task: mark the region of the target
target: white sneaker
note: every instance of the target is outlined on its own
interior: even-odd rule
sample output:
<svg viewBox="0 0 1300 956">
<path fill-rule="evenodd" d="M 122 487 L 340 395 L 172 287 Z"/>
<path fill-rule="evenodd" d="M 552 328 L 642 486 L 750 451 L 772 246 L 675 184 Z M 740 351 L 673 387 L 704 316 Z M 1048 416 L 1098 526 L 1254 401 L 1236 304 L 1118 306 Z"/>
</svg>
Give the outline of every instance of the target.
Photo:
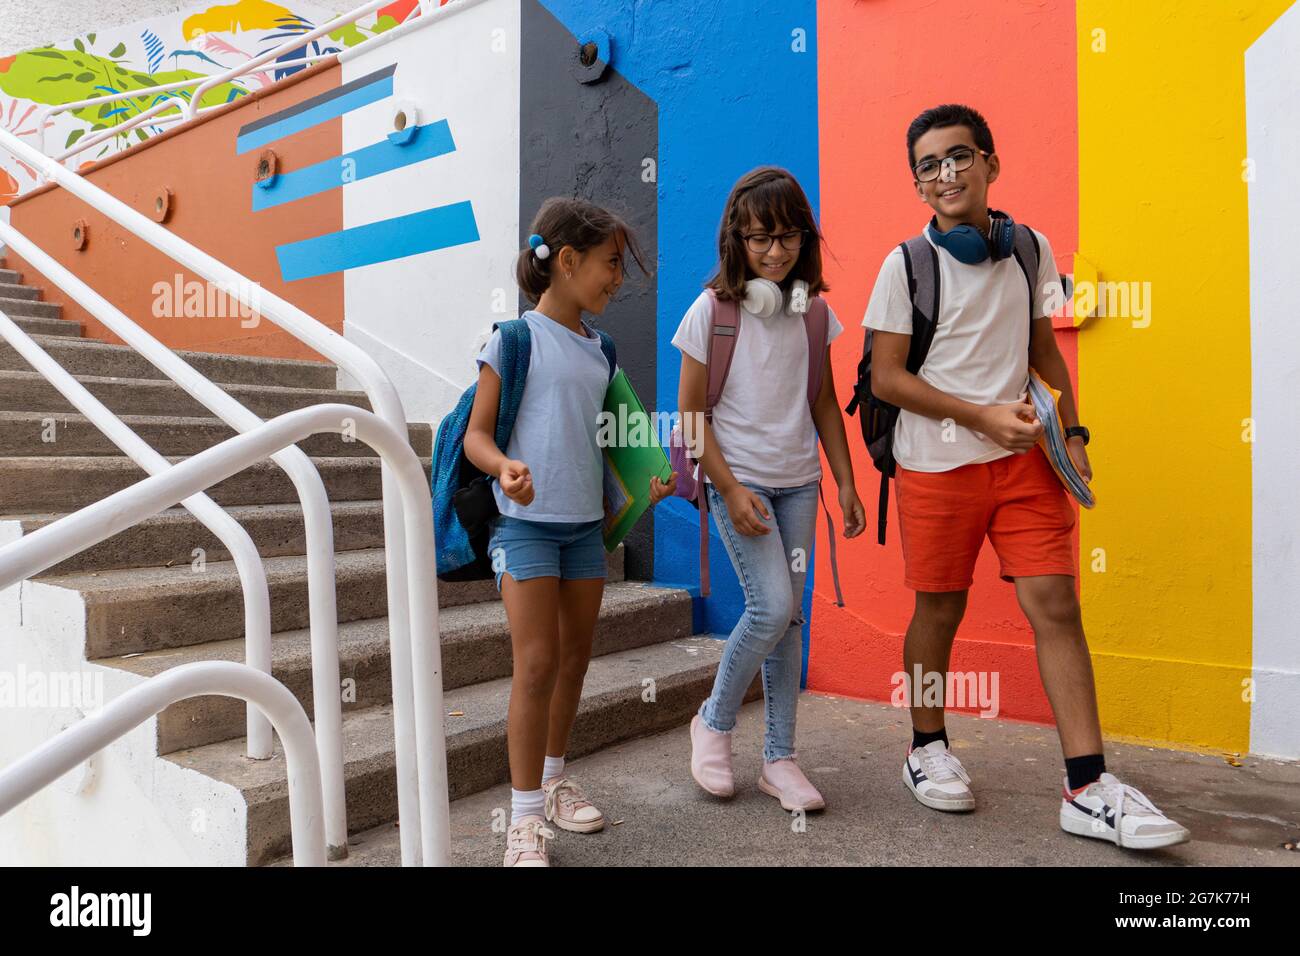
<svg viewBox="0 0 1300 956">
<path fill-rule="evenodd" d="M 940 811 L 957 812 L 974 810 L 975 798 L 969 786 L 970 778 L 961 763 L 948 749 L 943 740 L 935 740 L 921 748 L 909 750 L 903 769 L 904 782 L 919 802 L 926 806 Z"/>
<path fill-rule="evenodd" d="M 1061 829 L 1072 834 L 1106 840 L 1124 848 L 1135 849 L 1150 849 L 1170 846 L 1187 841 L 1191 835 L 1187 829 L 1165 817 L 1141 791 L 1120 781 L 1110 773 L 1103 773 L 1099 779 L 1077 794 L 1071 794 L 1066 781 L 1059 817 Z"/>
</svg>

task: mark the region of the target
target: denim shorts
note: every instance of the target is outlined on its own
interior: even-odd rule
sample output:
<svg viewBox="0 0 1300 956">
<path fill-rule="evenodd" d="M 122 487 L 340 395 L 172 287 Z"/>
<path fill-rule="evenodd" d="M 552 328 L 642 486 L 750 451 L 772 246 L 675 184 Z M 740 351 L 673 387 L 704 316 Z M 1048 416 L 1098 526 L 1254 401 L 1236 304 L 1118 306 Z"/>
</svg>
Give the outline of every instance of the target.
<svg viewBox="0 0 1300 956">
<path fill-rule="evenodd" d="M 558 577 L 564 579 L 606 578 L 607 574 L 606 555 L 603 542 L 602 519 L 585 522 L 536 522 L 499 514 L 493 519 L 488 552 L 493 563 L 498 591 L 501 586 L 501 575 L 508 572 L 516 582 L 541 577 Z"/>
</svg>

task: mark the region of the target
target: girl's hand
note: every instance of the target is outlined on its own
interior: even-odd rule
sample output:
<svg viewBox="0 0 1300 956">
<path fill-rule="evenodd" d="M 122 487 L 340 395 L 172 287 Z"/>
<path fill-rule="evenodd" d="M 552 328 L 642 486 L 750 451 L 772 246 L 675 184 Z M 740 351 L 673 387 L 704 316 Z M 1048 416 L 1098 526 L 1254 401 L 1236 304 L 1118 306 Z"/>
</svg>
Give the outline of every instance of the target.
<svg viewBox="0 0 1300 956">
<path fill-rule="evenodd" d="M 839 490 L 839 501 L 843 517 L 843 534 L 845 538 L 852 538 L 862 533 L 865 527 L 865 513 L 864 508 L 853 485 L 848 485 Z"/>
<path fill-rule="evenodd" d="M 514 460 L 506 460 L 502 464 L 497 477 L 502 490 L 507 497 L 523 506 L 527 506 L 533 501 L 535 493 L 530 471 L 527 465 L 520 461 Z"/>
<path fill-rule="evenodd" d="M 1093 475 L 1090 463 L 1082 437 L 1076 436 L 1067 440 L 1067 449 L 1074 464 L 1086 482 L 1091 482 Z"/>
<path fill-rule="evenodd" d="M 761 498 L 738 482 L 724 497 L 730 519 L 736 530 L 744 536 L 757 536 L 769 534 L 771 529 L 760 521 L 758 515 L 764 519 L 771 520 L 771 516 L 766 509 Z"/>
<path fill-rule="evenodd" d="M 676 490 L 676 473 L 672 472 L 667 483 L 661 482 L 657 476 L 652 476 L 650 483 L 650 505 L 655 505 L 660 501 L 667 497 L 672 496 Z"/>
</svg>

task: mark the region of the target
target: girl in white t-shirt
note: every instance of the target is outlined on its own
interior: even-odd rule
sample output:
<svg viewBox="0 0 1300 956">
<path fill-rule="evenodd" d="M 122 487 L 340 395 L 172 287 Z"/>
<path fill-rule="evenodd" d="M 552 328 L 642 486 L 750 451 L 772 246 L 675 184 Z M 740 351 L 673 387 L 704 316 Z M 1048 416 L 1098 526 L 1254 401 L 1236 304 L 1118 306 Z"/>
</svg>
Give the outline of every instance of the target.
<svg viewBox="0 0 1300 956">
<path fill-rule="evenodd" d="M 796 765 L 794 731 L 802 658 L 802 593 L 815 530 L 821 474 L 817 443 L 819 436 L 839 489 L 845 537 L 855 537 L 865 526 L 826 348 L 810 358 L 826 363 L 819 393 L 811 407 L 807 398 L 809 346 L 803 317 L 791 308 L 795 282 L 806 283 L 809 299 L 828 289 L 822 277 L 821 234 L 805 194 L 793 176 L 782 168 L 762 167 L 747 174 L 733 187 L 721 221 L 718 270 L 688 311 L 672 342 L 683 353 L 678 403 L 683 419 L 701 423 L 693 435 L 713 515 L 745 596 L 746 608 L 727 640 L 712 692 L 691 722 L 691 774 L 705 791 L 724 798 L 734 794 L 730 736 L 746 691 L 761 667 L 766 701 L 766 733 L 759 789 L 779 799 L 787 811 L 823 809 L 824 799 Z M 703 422 L 708 381 L 708 350 L 714 299 L 740 303 L 740 321 L 726 383 L 708 422 Z M 745 293 L 763 285 L 762 279 L 780 288 L 765 310 Z M 843 330 L 830 312 L 826 345 Z"/>
</svg>

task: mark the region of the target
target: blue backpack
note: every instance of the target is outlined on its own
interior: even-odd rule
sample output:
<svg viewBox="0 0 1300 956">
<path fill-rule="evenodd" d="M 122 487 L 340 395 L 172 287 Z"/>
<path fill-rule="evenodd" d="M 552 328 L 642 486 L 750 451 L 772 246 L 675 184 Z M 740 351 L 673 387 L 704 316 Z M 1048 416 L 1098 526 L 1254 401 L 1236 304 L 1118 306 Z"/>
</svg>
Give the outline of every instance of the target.
<svg viewBox="0 0 1300 956">
<path fill-rule="evenodd" d="M 464 441 L 476 392 L 477 382 L 466 389 L 452 411 L 445 416 L 439 426 L 434 447 L 431 478 L 437 573 L 438 579 L 450 582 L 494 578 L 488 547 L 491 520 L 499 514 L 491 484 L 493 478 L 480 471 L 464 454 Z M 519 319 L 493 324 L 501 334 L 501 391 L 494 437 L 497 447 L 505 454 L 520 405 L 530 364 L 531 338 L 526 319 Z M 599 335 L 612 378 L 617 362 L 613 339 L 601 330 L 593 330 Z"/>
</svg>

